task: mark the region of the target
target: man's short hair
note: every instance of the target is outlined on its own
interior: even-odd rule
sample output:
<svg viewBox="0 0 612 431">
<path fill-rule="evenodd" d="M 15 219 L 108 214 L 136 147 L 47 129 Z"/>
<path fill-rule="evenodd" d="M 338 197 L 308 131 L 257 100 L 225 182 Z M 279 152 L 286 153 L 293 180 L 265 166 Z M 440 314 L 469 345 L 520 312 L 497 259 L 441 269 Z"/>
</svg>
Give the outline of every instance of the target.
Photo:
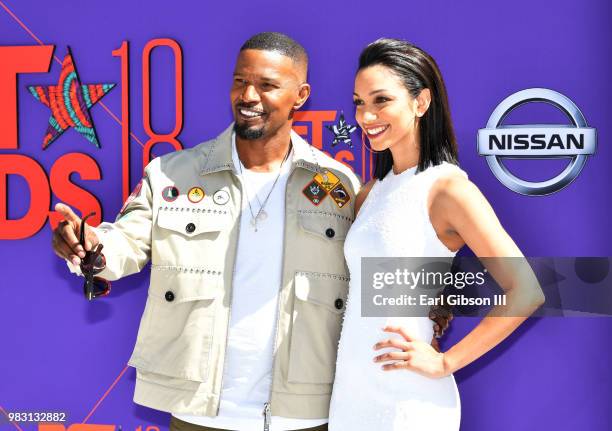
<svg viewBox="0 0 612 431">
<path fill-rule="evenodd" d="M 283 55 L 292 59 L 295 64 L 301 65 L 307 68 L 308 62 L 308 56 L 303 46 L 293 39 L 284 34 L 276 32 L 263 32 L 255 35 L 250 38 L 244 43 L 240 49 L 240 51 L 250 49 L 279 52 Z"/>
</svg>

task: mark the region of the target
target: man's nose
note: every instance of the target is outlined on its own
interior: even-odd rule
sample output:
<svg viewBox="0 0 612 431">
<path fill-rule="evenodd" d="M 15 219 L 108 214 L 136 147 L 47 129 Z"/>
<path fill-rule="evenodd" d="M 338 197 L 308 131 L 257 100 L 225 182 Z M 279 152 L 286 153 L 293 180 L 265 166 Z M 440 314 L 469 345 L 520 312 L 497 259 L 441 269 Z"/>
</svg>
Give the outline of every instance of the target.
<svg viewBox="0 0 612 431">
<path fill-rule="evenodd" d="M 242 101 L 248 103 L 253 102 L 257 102 L 260 100 L 259 95 L 254 85 L 250 84 L 248 84 L 242 93 L 241 97 Z"/>
</svg>

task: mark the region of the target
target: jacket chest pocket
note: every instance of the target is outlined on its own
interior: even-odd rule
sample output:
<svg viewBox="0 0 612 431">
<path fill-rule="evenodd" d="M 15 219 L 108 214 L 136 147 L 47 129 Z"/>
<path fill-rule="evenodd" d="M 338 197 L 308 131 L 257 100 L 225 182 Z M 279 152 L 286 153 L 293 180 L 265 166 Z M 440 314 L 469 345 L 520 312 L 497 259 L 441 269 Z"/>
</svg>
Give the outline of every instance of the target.
<svg viewBox="0 0 612 431">
<path fill-rule="evenodd" d="M 135 348 L 129 363 L 139 369 L 168 377 L 202 382 L 207 380 L 215 323 L 215 310 L 222 299 L 222 283 L 221 274 L 204 268 L 153 267 L 151 274 L 151 284 L 145 309 L 140 325 Z"/>
<path fill-rule="evenodd" d="M 198 237 L 202 239 L 209 238 L 213 239 L 220 232 L 228 228 L 231 224 L 231 215 L 229 210 L 224 210 L 209 208 L 167 207 L 161 207 L 158 212 L 157 219 L 157 226 L 161 229 L 159 234 L 178 234 L 180 238 L 188 239 Z"/>
<path fill-rule="evenodd" d="M 170 207 L 161 207 L 158 212 L 153 235 L 152 262 L 158 264 L 188 266 L 192 267 L 204 264 L 221 267 L 226 254 L 233 222 L 232 215 L 229 210 L 224 210 L 208 208 Z"/>
<path fill-rule="evenodd" d="M 334 242 L 343 242 L 346 237 L 352 221 L 349 217 L 334 213 L 316 210 L 298 210 L 298 218 L 300 227 L 305 231 L 327 241 Z"/>
<path fill-rule="evenodd" d="M 332 383 L 334 378 L 336 359 L 342 321 L 348 290 L 348 278 L 340 275 L 304 272 L 300 272 L 295 275 L 294 282 L 294 296 L 293 323 L 291 331 L 290 355 L 288 373 L 288 381 L 297 383 L 328 384 Z"/>
</svg>

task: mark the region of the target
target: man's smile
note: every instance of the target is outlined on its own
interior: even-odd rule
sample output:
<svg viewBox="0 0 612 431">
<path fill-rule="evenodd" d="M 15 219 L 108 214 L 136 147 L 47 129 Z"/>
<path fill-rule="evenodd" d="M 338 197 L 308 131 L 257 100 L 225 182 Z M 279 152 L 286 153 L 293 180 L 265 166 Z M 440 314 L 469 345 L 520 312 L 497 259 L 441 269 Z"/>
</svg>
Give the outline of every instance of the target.
<svg viewBox="0 0 612 431">
<path fill-rule="evenodd" d="M 265 112 L 259 109 L 258 109 L 243 107 L 238 106 L 236 110 L 239 117 L 247 121 L 263 117 L 265 114 Z"/>
</svg>

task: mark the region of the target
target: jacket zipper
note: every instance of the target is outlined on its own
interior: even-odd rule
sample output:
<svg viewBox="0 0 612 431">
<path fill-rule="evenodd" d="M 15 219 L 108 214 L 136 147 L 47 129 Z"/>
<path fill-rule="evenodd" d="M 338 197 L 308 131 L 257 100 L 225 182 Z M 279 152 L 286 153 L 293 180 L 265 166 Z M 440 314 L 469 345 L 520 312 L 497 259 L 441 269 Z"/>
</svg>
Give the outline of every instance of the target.
<svg viewBox="0 0 612 431">
<path fill-rule="evenodd" d="M 237 181 L 240 199 L 237 228 L 237 235 L 234 248 L 234 259 L 232 271 L 231 287 L 229 296 L 228 313 L 226 329 L 226 333 L 224 351 L 222 371 L 221 372 L 220 387 L 218 401 L 216 412 L 217 417 L 219 415 L 221 396 L 223 385 L 223 377 L 225 368 L 228 339 L 233 295 L 233 291 L 237 256 L 237 251 L 240 234 L 240 230 L 242 214 L 242 201 L 243 197 L 241 180 Z"/>
<path fill-rule="evenodd" d="M 263 431 L 269 431 L 271 423 L 271 400 L 274 381 L 276 356 L 277 356 L 275 352 L 277 344 L 279 322 L 280 316 L 281 296 L 283 285 L 286 248 L 287 224 L 287 203 L 289 184 L 296 169 L 292 167 L 285 186 L 284 224 L 283 239 L 283 252 L 281 266 L 281 285 L 279 286 L 279 290 L 277 304 L 277 313 L 275 327 L 275 333 L 273 346 L 273 350 L 272 373 L 270 386 L 268 400 L 264 405 L 263 415 L 264 417 L 264 424 Z"/>
<path fill-rule="evenodd" d="M 264 417 L 264 431 L 269 431 L 270 423 L 271 423 L 270 406 L 270 402 L 266 402 L 264 405 L 264 409 L 263 413 Z"/>
</svg>

